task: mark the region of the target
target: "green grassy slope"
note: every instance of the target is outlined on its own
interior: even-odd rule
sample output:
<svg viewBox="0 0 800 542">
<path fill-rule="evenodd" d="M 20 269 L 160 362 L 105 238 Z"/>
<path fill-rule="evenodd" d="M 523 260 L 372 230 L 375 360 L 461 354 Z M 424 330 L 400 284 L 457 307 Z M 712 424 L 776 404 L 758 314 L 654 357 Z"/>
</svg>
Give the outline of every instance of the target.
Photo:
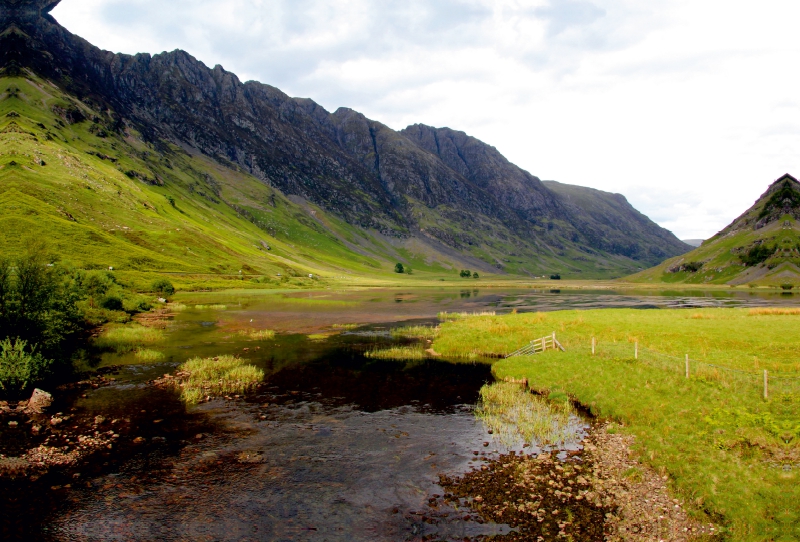
<svg viewBox="0 0 800 542">
<path fill-rule="evenodd" d="M 154 147 L 129 128 L 119 135 L 108 128 L 115 121 L 111 113 L 98 111 L 63 94 L 53 85 L 30 76 L 0 79 L 0 252 L 12 254 L 21 250 L 34 239 L 44 240 L 53 254 L 82 268 L 109 268 L 139 276 L 158 273 L 208 274 L 238 278 L 238 274 L 267 277 L 350 274 L 391 277 L 395 261 L 410 260 L 416 271 L 445 274 L 462 264 L 459 257 L 448 257 L 429 249 L 423 258 L 402 246 L 354 227 L 297 198 L 289 198 L 247 174 L 176 147 Z"/>
<path fill-rule="evenodd" d="M 800 286 L 800 228 L 797 222 L 800 206 L 800 185 L 793 177 L 786 175 L 772 184 L 768 190 L 753 206 L 726 228 L 694 250 L 627 278 L 630 282 L 666 283 L 750 285 L 757 286 Z"/>
</svg>

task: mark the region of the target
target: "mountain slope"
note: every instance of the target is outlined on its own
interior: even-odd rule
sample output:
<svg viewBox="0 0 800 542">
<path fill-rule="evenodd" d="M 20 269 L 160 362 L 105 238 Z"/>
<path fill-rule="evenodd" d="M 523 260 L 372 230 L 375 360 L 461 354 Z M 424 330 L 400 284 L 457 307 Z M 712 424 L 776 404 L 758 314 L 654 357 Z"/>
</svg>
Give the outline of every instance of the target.
<svg viewBox="0 0 800 542">
<path fill-rule="evenodd" d="M 647 282 L 663 282 L 708 283 L 738 285 L 743 284 L 800 286 L 800 229 L 797 222 L 800 217 L 800 183 L 791 175 L 785 174 L 771 184 L 765 193 L 744 213 L 716 235 L 702 243 L 700 247 L 680 257 L 671 259 L 653 268 L 629 277 L 632 281 Z"/>
<path fill-rule="evenodd" d="M 94 152 L 86 167 L 122 172 L 139 190 L 143 185 L 196 207 L 198 215 L 213 212 L 229 217 L 231 228 L 270 238 L 300 215 L 294 226 L 326 231 L 351 255 L 360 255 L 365 250 L 380 257 L 365 270 L 392 268 L 394 259 L 446 268 L 468 265 L 481 270 L 527 274 L 554 272 L 588 278 L 620 275 L 687 250 L 674 236 L 651 222 L 632 240 L 627 219 L 590 213 L 507 161 L 495 149 L 460 132 L 417 125 L 398 132 L 345 107 L 331 114 L 309 99 L 292 99 L 274 87 L 254 82 L 243 82 L 218 66 L 211 70 L 184 52 L 130 56 L 105 52 L 63 29 L 48 13 L 59 1 L 5 0 L 0 16 L 0 74 L 4 88 L 25 89 L 4 94 L 3 110 L 27 113 L 12 123 L 38 135 L 34 120 L 81 153 Z M 17 172 L 18 185 L 41 182 L 34 169 Z M 282 217 L 282 227 L 273 226 L 276 201 L 287 202 L 288 215 Z M 134 222 L 148 223 L 142 207 Z M 185 265 L 208 267 L 189 257 Z M 99 216 L 87 216 L 88 222 L 103 222 Z M 233 225 L 243 219 L 250 224 L 246 228 Z M 32 98 L 39 88 L 47 98 Z M 105 250 L 99 241 L 90 252 Z M 227 234 L 216 232 L 223 245 Z M 250 257 L 236 250 L 238 260 Z M 610 214 L 622 210 L 604 206 Z M 630 207 L 622 215 L 632 216 Z"/>
</svg>

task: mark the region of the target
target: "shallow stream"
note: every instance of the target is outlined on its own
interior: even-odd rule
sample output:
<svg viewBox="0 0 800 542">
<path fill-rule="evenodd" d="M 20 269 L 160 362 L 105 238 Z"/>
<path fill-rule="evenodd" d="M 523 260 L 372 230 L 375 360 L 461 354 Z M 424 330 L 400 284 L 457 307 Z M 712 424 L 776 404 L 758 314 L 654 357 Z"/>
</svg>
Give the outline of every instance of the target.
<svg viewBox="0 0 800 542">
<path fill-rule="evenodd" d="M 400 362 L 368 360 L 362 353 L 370 347 L 395 343 L 388 330 L 393 326 L 434 322 L 437 312 L 522 311 L 575 308 L 739 306 L 794 303 L 794 297 L 746 292 L 647 293 L 466 290 L 299 292 L 258 297 L 250 293 L 196 294 L 183 300 L 189 308 L 178 314 L 168 328 L 166 344 L 158 347 L 166 361 L 144 364 L 131 355 L 106 354 L 101 364 L 115 367 L 112 385 L 67 396 L 57 408 L 78 417 L 104 416 L 101 429 L 112 428 L 120 435 L 119 445 L 99 456 L 91 466 L 4 488 L 8 532 L 27 532 L 29 540 L 416 540 L 420 539 L 453 540 L 510 532 L 507 526 L 480 523 L 466 511 L 428 506 L 431 498 L 444 492 L 437 484 L 439 474 L 457 475 L 506 450 L 472 415 L 481 385 L 492 380 L 489 363 L 451 363 L 446 360 Z M 147 384 L 191 357 L 238 353 L 266 371 L 265 383 L 256 394 L 214 400 L 187 409 L 175 392 Z M 250 329 L 272 329 L 279 332 L 273 340 L 256 342 L 239 333 Z M 587 423 L 574 418 L 573 423 L 585 430 Z"/>
</svg>

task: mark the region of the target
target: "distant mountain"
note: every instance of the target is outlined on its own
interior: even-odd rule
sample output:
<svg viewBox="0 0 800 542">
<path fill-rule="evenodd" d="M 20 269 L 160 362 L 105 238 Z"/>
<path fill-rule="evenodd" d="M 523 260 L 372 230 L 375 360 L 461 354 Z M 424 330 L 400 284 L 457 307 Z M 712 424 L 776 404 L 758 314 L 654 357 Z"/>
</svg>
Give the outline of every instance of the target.
<svg viewBox="0 0 800 542">
<path fill-rule="evenodd" d="M 629 277 L 635 281 L 653 281 L 699 283 L 749 284 L 800 286 L 800 230 L 797 223 L 800 218 L 800 183 L 791 175 L 785 174 L 771 184 L 767 190 L 747 211 L 710 239 L 703 242 L 702 246 L 677 258 L 673 258 L 653 268 Z"/>
<path fill-rule="evenodd" d="M 273 87 L 252 81 L 244 83 L 218 65 L 211 70 L 183 51 L 129 56 L 102 51 L 62 28 L 49 13 L 60 0 L 4 0 L 0 14 L 0 76 L 7 91 L 3 98 L 7 125 L 78 153 L 81 168 L 112 170 L 129 191 L 151 190 L 192 205 L 214 225 L 227 224 L 229 213 L 249 225 L 230 226 L 242 233 L 245 245 L 287 243 L 305 245 L 305 234 L 291 238 L 286 231 L 306 228 L 330 239 L 355 261 L 370 253 L 369 269 L 392 270 L 395 260 L 442 269 L 468 266 L 479 270 L 533 275 L 551 272 L 578 278 L 619 276 L 686 251 L 686 245 L 632 208 L 622 196 L 543 182 L 507 161 L 496 149 L 461 132 L 415 124 L 399 132 L 346 107 L 331 113 L 309 99 L 292 98 Z M 48 180 L 24 168 L 12 171 L 31 208 L 55 205 L 69 216 L 82 216 L 82 228 L 96 228 L 105 220 L 96 214 L 102 205 L 83 204 L 84 196 L 56 201 Z M 150 261 L 163 261 L 163 254 L 151 254 L 153 242 L 144 205 L 126 228 L 140 231 L 141 240 L 130 250 L 147 252 Z M 314 265 L 326 267 L 326 251 L 318 243 L 281 257 L 280 266 L 306 261 L 299 254 L 318 249 Z M 277 264 L 271 252 L 248 263 L 255 270 Z M 108 245 L 88 240 L 84 252 L 102 254 Z M 193 258 L 185 252 L 177 263 L 159 265 L 184 269 Z M 234 249 L 226 258 L 240 261 L 254 258 Z"/>
<path fill-rule="evenodd" d="M 703 239 L 683 239 L 682 242 L 696 248 L 697 247 L 701 246 L 704 241 Z"/>
</svg>

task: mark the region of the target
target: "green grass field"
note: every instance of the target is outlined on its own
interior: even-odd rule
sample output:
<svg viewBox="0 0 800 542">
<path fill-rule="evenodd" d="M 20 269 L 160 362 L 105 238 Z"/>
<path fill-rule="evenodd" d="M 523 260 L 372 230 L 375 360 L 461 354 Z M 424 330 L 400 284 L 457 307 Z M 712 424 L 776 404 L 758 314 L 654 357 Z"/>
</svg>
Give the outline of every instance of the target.
<svg viewBox="0 0 800 542">
<path fill-rule="evenodd" d="M 536 338 L 555 333 L 567 352 L 550 351 L 534 356 L 512 358 L 494 363 L 493 370 L 498 378 L 528 379 L 531 388 L 549 393 L 563 391 L 591 410 L 593 414 L 614 419 L 637 439 L 637 450 L 643 460 L 668 477 L 675 491 L 692 504 L 696 513 L 724 526 L 731 540 L 775 540 L 796 538 L 800 516 L 794 503 L 799 496 L 796 471 L 800 458 L 800 417 L 798 413 L 800 379 L 790 380 L 766 401 L 761 396 L 761 377 L 764 368 L 786 377 L 800 377 L 796 354 L 800 349 L 800 314 L 763 314 L 745 309 L 707 309 L 703 310 L 598 310 L 524 314 L 467 318 L 443 323 L 433 346 L 438 353 L 455 358 L 507 354 Z M 712 363 L 741 372 L 719 370 L 717 375 L 697 373 L 695 364 L 689 379 L 685 378 L 683 359 L 688 352 L 695 361 Z M 597 355 L 591 356 L 591 337 L 597 338 Z M 634 342 L 640 344 L 640 359 L 634 360 Z"/>
</svg>

